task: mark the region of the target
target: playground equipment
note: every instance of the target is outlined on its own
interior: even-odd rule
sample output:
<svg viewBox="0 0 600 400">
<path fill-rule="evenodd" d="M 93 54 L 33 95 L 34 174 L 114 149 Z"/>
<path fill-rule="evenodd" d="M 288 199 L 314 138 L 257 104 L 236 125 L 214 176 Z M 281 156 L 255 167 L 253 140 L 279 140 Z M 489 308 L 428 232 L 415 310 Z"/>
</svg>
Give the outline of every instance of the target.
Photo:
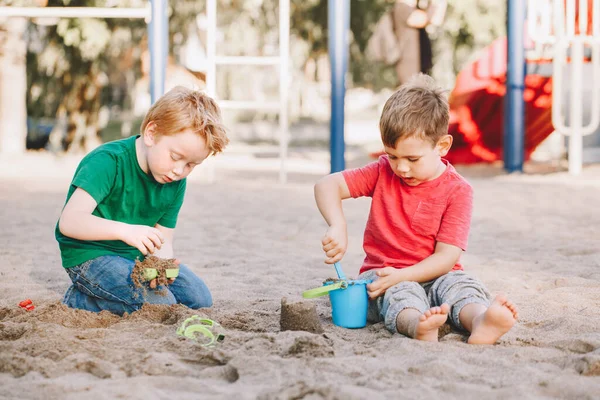
<svg viewBox="0 0 600 400">
<path fill-rule="evenodd" d="M 166 8 L 167 0 L 151 0 L 146 8 L 110 8 L 88 7 L 16 7 L 10 6 L 0 7 L 0 17 L 50 18 L 115 18 L 144 19 L 148 24 L 149 45 L 151 56 L 151 98 L 153 102 L 164 93 L 164 87 L 167 51 L 168 47 L 168 22 Z"/>
<path fill-rule="evenodd" d="M 208 61 L 207 76 L 207 90 L 208 94 L 218 99 L 216 91 L 216 65 L 245 65 L 268 66 L 279 66 L 279 102 L 243 101 L 217 100 L 222 109 L 248 110 L 263 110 L 278 111 L 280 135 L 279 139 L 280 159 L 280 166 L 279 181 L 284 184 L 287 180 L 287 174 L 286 161 L 288 152 L 289 134 L 288 109 L 289 87 L 289 72 L 290 0 L 279 0 L 279 55 L 274 57 L 264 56 L 241 56 L 233 57 L 216 55 L 217 31 L 217 0 L 207 0 L 207 18 L 208 22 L 207 35 L 207 57 Z"/>
<path fill-rule="evenodd" d="M 600 122 L 600 2 L 589 0 L 529 0 L 529 35 L 536 49 L 552 48 L 552 83 L 552 121 L 556 131 L 568 137 L 568 165 L 570 174 L 576 175 L 581 172 L 583 160 L 583 136 L 590 135 L 598 129 Z M 591 100 L 588 104 L 588 110 L 584 108 L 586 97 L 584 87 L 584 77 L 588 89 L 591 89 Z M 589 122 L 584 125 L 584 115 L 589 109 Z M 591 64 L 591 76 L 585 73 L 584 68 Z M 569 101 L 565 102 L 567 92 Z"/>
<path fill-rule="evenodd" d="M 600 143 L 600 97 L 600 0 L 507 0 L 508 37 L 498 39 L 481 52 L 479 59 L 465 67 L 457 77 L 455 87 L 450 96 L 451 119 L 449 131 L 454 137 L 455 143 L 448 157 L 452 163 L 489 162 L 503 159 L 506 171 L 522 171 L 523 163 L 538 145 L 555 130 L 569 138 L 569 172 L 574 175 L 581 172 L 583 137 L 596 131 Z M 332 121 L 331 140 L 343 141 L 343 129 L 332 129 L 343 125 L 343 119 L 337 114 L 338 121 Z M 348 2 L 330 0 L 330 14 L 339 14 Z M 343 149 L 332 147 L 332 172 L 340 170 L 333 160 L 343 156 Z M 348 46 L 334 34 L 330 47 Z M 346 72 L 332 69 L 332 82 L 340 79 L 338 75 Z M 526 35 L 532 48 L 525 50 Z M 569 101 L 564 100 L 568 91 Z M 564 74 L 571 78 L 565 81 Z"/>
<path fill-rule="evenodd" d="M 338 172 L 345 169 L 345 163 L 344 154 L 345 150 L 344 131 L 344 124 L 345 116 L 344 112 L 345 80 L 347 70 L 348 56 L 348 45 L 347 34 L 349 30 L 350 18 L 350 4 L 349 0 L 328 0 L 329 55 L 331 67 L 331 113 L 330 126 L 331 172 Z"/>
<path fill-rule="evenodd" d="M 216 99 L 216 65 L 238 65 L 279 66 L 279 101 L 273 102 L 217 100 L 222 109 L 253 110 L 263 110 L 278 111 L 280 132 L 280 157 L 281 163 L 279 179 L 283 184 L 287 179 L 286 159 L 288 151 L 289 133 L 288 110 L 289 72 L 290 0 L 279 0 L 279 55 L 274 57 L 254 57 L 250 56 L 234 57 L 217 55 L 216 49 L 217 37 L 217 0 L 207 0 L 207 55 L 208 60 L 207 83 L 207 92 Z M 166 64 L 168 52 L 168 17 L 167 8 L 168 0 L 151 0 L 146 8 L 113 8 L 77 7 L 0 7 L 0 17 L 26 17 L 30 18 L 43 17 L 74 18 L 144 18 L 148 23 L 149 44 L 151 57 L 151 69 L 150 80 L 151 100 L 152 104 L 164 93 Z"/>
</svg>

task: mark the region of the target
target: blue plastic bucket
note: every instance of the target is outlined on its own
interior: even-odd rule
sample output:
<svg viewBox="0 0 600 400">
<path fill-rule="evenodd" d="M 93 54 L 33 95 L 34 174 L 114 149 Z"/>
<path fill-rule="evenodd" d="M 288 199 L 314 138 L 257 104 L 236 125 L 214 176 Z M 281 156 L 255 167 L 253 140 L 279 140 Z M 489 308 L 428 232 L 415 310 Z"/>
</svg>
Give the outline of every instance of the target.
<svg viewBox="0 0 600 400">
<path fill-rule="evenodd" d="M 329 295 L 332 308 L 332 318 L 335 325 L 346 328 L 362 328 L 366 326 L 367 321 L 368 301 L 368 297 L 366 285 L 371 282 L 363 280 L 349 280 L 346 288 L 340 288 L 329 292 Z M 333 282 L 326 282 L 325 285 L 331 284 Z"/>
<path fill-rule="evenodd" d="M 368 301 L 368 297 L 366 285 L 372 281 L 366 280 L 341 280 L 337 281 L 326 281 L 323 286 L 318 288 L 309 290 L 303 293 L 304 298 L 312 298 L 328 294 L 330 299 L 332 310 L 332 320 L 335 325 L 346 328 L 362 328 L 366 326 L 367 321 Z"/>
</svg>

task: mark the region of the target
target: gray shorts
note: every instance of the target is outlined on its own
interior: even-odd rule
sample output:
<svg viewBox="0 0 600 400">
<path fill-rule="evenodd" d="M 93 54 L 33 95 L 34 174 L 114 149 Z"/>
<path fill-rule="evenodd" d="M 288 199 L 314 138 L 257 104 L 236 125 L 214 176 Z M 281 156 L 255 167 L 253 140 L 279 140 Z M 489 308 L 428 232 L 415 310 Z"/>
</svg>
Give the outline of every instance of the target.
<svg viewBox="0 0 600 400">
<path fill-rule="evenodd" d="M 388 288 L 384 295 L 369 301 L 368 321 L 373 322 L 384 321 L 387 329 L 393 333 L 397 332 L 396 320 L 399 313 L 406 308 L 414 308 L 422 313 L 431 308 L 445 303 L 450 306 L 449 320 L 456 329 L 465 330 L 459 320 L 459 313 L 466 304 L 476 303 L 489 306 L 492 297 L 481 282 L 463 271 L 452 271 L 432 281 L 421 283 L 405 281 Z M 368 279 L 377 280 L 376 268 L 359 275 L 358 279 Z"/>
</svg>

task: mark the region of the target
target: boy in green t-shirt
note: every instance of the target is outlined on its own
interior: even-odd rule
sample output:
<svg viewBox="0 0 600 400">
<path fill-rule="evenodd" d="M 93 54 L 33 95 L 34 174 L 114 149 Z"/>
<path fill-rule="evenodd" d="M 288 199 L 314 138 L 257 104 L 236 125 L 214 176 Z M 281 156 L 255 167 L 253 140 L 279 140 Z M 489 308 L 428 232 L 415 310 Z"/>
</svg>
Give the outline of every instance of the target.
<svg viewBox="0 0 600 400">
<path fill-rule="evenodd" d="M 181 303 L 191 308 L 208 307 L 212 305 L 212 297 L 204 282 L 185 265 L 179 263 L 179 276 L 159 291 L 155 279 L 149 283 L 150 289 L 134 287 L 131 277 L 136 258 L 152 255 L 164 258 L 173 258 L 173 238 L 178 214 L 184 198 L 187 177 L 193 169 L 211 155 L 221 152 L 229 141 L 221 121 L 220 109 L 214 100 L 200 92 L 177 86 L 160 98 L 149 110 L 141 126 L 141 135 L 104 144 L 88 154 L 79 164 L 68 192 L 66 202 L 55 230 L 55 235 L 61 251 L 62 263 L 73 283 L 64 296 L 63 302 L 70 307 L 97 312 L 105 310 L 121 315 L 139 309 L 144 303 L 163 304 Z"/>
</svg>

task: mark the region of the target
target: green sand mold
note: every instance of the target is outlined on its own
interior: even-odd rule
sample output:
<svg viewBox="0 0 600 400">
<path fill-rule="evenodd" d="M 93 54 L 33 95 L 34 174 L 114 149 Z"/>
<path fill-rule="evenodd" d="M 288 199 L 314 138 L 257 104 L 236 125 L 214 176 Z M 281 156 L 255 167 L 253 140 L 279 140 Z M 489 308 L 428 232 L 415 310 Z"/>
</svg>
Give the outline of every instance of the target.
<svg viewBox="0 0 600 400">
<path fill-rule="evenodd" d="M 158 277 L 158 273 L 157 269 L 153 268 L 145 268 L 144 271 L 144 278 L 148 281 L 154 279 Z M 165 269 L 165 275 L 167 279 L 171 279 L 176 278 L 179 274 L 179 268 L 168 268 L 170 269 Z"/>
</svg>

